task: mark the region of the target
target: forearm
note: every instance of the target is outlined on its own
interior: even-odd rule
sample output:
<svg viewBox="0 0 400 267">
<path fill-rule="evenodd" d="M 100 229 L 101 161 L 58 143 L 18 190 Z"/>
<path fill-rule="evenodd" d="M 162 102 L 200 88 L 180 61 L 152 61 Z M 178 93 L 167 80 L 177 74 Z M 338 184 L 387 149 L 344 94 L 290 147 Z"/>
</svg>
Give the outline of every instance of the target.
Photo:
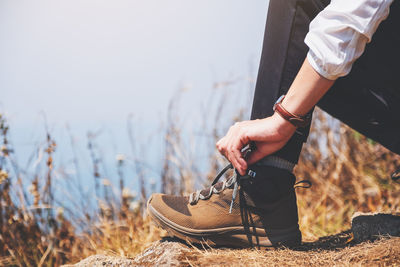
<svg viewBox="0 0 400 267">
<path fill-rule="evenodd" d="M 271 154 L 277 151 L 283 147 L 294 133 L 296 128 L 293 124 L 286 120 L 277 113 L 273 114 L 275 115 L 260 120 L 244 121 L 236 124 L 231 127 L 225 137 L 218 141 L 216 145 L 218 149 L 234 166 L 241 175 L 244 175 L 249 164 L 253 164 L 262 158 Z M 312 109 L 318 101 L 329 89 L 333 85 L 334 81 L 326 79 L 315 71 L 306 59 L 290 88 L 282 104 L 289 112 L 298 115 L 304 115 Z M 256 142 L 257 149 L 251 153 L 247 161 L 243 159 L 240 150 L 251 141 Z"/>
<path fill-rule="evenodd" d="M 294 114 L 302 116 L 309 112 L 329 89 L 333 85 L 335 81 L 327 79 L 322 76 L 317 72 L 316 72 L 310 64 L 306 58 L 303 64 L 284 99 L 282 105 L 289 111 Z"/>
</svg>

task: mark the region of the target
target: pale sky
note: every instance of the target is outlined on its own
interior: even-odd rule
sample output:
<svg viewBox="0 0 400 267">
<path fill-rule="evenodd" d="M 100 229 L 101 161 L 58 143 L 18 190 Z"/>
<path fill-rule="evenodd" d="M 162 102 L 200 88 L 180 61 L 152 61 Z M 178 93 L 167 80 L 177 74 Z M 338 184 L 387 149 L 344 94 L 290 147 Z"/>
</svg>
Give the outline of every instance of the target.
<svg viewBox="0 0 400 267">
<path fill-rule="evenodd" d="M 50 0 L 27 1 L 1 0 L 0 5 L 0 110 L 7 113 L 14 124 L 19 127 L 36 120 L 42 110 L 46 113 L 50 123 L 113 122 L 126 119 L 127 114 L 133 113 L 146 120 L 156 119 L 165 110 L 169 99 L 182 84 L 190 89 L 186 101 L 193 104 L 205 97 L 204 93 L 215 82 L 248 76 L 255 79 L 261 50 L 268 0 L 247 1 L 243 0 L 111 0 L 70 0 L 66 1 Z"/>
</svg>

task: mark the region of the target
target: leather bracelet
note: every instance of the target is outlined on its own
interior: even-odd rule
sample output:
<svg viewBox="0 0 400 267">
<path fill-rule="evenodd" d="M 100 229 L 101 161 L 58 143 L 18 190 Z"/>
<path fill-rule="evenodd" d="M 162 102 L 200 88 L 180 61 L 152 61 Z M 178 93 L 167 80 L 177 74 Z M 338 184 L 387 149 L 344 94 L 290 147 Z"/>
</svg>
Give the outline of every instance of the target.
<svg viewBox="0 0 400 267">
<path fill-rule="evenodd" d="M 293 124 L 296 127 L 304 127 L 310 124 L 311 120 L 311 116 L 312 115 L 308 114 L 304 116 L 299 116 L 292 113 L 288 111 L 282 106 L 282 102 L 285 96 L 285 95 L 280 96 L 274 105 L 273 110 L 278 113 L 281 117 Z"/>
</svg>

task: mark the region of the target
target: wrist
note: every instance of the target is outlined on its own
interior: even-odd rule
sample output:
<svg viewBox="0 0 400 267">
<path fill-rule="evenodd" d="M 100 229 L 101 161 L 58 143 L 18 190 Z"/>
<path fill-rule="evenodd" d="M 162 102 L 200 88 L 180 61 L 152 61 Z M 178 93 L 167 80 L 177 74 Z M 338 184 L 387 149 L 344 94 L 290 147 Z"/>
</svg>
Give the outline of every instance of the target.
<svg viewBox="0 0 400 267">
<path fill-rule="evenodd" d="M 297 127 L 285 119 L 277 113 L 275 112 L 272 116 L 271 118 L 274 120 L 277 127 L 276 129 L 280 135 L 289 136 L 294 135 L 292 134 L 296 131 Z"/>
<path fill-rule="evenodd" d="M 310 115 L 300 116 L 289 111 L 282 105 L 283 101 L 286 100 L 285 95 L 281 95 L 276 102 L 273 107 L 273 110 L 278 114 L 284 119 L 292 124 L 296 127 L 306 127 L 311 121 L 311 117 Z"/>
<path fill-rule="evenodd" d="M 304 103 L 302 106 L 301 100 L 296 98 L 296 97 L 289 95 L 285 95 L 285 96 L 281 103 L 285 108 L 288 111 L 299 116 L 304 116 L 308 111 L 308 107 L 304 107 Z"/>
</svg>

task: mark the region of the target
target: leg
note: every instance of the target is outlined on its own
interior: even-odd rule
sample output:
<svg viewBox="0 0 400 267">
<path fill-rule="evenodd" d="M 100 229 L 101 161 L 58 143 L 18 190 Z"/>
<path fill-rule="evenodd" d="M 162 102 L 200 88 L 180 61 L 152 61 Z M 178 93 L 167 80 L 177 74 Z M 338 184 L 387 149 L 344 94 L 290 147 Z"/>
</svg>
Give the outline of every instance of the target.
<svg viewBox="0 0 400 267">
<path fill-rule="evenodd" d="M 292 173 L 284 169 L 261 165 L 255 165 L 250 167 L 257 175 L 233 176 L 226 181 L 217 183 L 210 188 L 199 191 L 188 197 L 181 197 L 156 194 L 151 197 L 148 203 L 148 211 L 153 220 L 168 231 L 172 235 L 197 243 L 207 239 L 212 244 L 245 247 L 253 246 L 262 247 L 284 245 L 288 246 L 297 245 L 301 242 L 301 233 L 299 229 L 296 199 L 294 188 L 295 177 Z M 270 0 L 270 4 L 264 43 L 255 95 L 252 115 L 253 119 L 264 117 L 271 115 L 273 105 L 278 96 L 286 92 L 300 67 L 307 53 L 307 48 L 303 41 L 308 29 L 308 24 L 317 13 L 326 5 L 328 1 L 310 0 Z M 299 154 L 308 129 L 296 135 L 282 151 L 286 159 L 295 163 Z"/>
<path fill-rule="evenodd" d="M 271 0 L 270 3 L 265 34 L 263 47 L 254 98 L 251 119 L 265 118 L 273 114 L 272 108 L 277 98 L 281 95 L 286 93 L 295 77 L 303 62 L 308 51 L 308 47 L 304 44 L 304 39 L 308 31 L 309 24 L 313 19 L 330 1 L 324 0 Z M 303 142 L 306 141 L 309 129 L 299 129 L 286 146 L 276 153 L 276 155 L 293 163 L 297 163 Z"/>
<path fill-rule="evenodd" d="M 319 107 L 361 133 L 374 140 L 380 143 L 395 153 L 400 154 L 400 77 L 399 73 L 400 51 L 400 35 L 398 31 L 398 25 L 400 25 L 400 3 L 396 1 L 392 4 L 389 16 L 379 27 L 373 38 L 372 42 L 368 44 L 364 53 L 354 65 L 351 73 L 347 76 L 338 80 L 335 84 L 321 100 L 318 104 Z"/>
</svg>

